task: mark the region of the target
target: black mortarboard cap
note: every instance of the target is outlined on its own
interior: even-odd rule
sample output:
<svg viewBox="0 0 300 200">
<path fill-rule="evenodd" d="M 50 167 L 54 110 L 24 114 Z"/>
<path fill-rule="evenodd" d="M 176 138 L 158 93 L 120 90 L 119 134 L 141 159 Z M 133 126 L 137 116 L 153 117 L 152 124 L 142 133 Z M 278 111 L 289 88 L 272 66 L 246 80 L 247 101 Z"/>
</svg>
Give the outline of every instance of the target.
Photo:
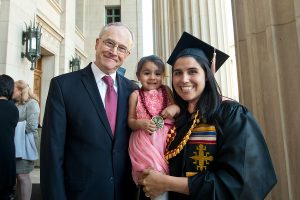
<svg viewBox="0 0 300 200">
<path fill-rule="evenodd" d="M 168 60 L 167 63 L 173 66 L 177 58 L 184 56 L 190 55 L 199 57 L 199 58 L 205 62 L 210 66 L 211 66 L 211 62 L 213 57 L 214 50 L 216 53 L 216 71 L 220 68 L 225 61 L 229 58 L 229 56 L 223 52 L 206 43 L 190 34 L 184 31 L 176 46 L 175 47 Z"/>
</svg>

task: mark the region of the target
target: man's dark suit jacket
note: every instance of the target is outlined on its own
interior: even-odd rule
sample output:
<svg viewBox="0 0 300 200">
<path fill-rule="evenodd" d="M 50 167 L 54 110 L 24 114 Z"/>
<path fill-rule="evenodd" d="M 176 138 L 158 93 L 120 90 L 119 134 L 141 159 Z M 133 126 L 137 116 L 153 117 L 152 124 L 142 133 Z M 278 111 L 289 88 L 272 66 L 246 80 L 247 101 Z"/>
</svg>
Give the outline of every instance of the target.
<svg viewBox="0 0 300 200">
<path fill-rule="evenodd" d="M 115 135 L 113 136 L 111 130 L 95 79 L 91 69 L 91 63 L 87 67 L 79 71 L 61 75 L 52 79 L 50 85 L 48 96 L 45 109 L 41 141 L 40 170 L 41 187 L 43 200 L 94 200 L 98 199 L 113 200 L 134 199 L 135 191 L 135 187 L 131 175 L 131 165 L 128 153 L 128 142 L 131 131 L 127 125 L 128 105 L 128 99 L 131 92 L 138 87 L 125 77 L 118 74 L 116 76 L 118 91 L 118 109 Z"/>
</svg>

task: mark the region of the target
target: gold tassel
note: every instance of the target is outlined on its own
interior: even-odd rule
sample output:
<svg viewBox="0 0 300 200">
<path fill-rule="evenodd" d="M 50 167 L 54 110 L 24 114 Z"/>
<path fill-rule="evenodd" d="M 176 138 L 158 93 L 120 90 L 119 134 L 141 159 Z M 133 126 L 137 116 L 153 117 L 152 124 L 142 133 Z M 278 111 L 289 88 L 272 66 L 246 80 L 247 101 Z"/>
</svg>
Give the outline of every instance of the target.
<svg viewBox="0 0 300 200">
<path fill-rule="evenodd" d="M 211 70 L 214 75 L 216 72 L 216 52 L 214 47 L 213 59 L 212 57 L 211 66 Z"/>
</svg>

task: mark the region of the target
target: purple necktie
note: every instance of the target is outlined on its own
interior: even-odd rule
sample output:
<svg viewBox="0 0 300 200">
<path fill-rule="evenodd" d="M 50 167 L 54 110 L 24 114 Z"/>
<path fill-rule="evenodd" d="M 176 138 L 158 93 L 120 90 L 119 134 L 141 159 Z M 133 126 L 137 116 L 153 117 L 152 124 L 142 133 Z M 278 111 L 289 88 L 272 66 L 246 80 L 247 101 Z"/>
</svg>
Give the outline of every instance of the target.
<svg viewBox="0 0 300 200">
<path fill-rule="evenodd" d="M 106 83 L 107 87 L 105 98 L 105 107 L 108 120 L 109 121 L 112 132 L 113 136 L 115 132 L 116 117 L 117 111 L 117 95 L 115 89 L 114 91 L 113 82 L 113 78 L 112 80 L 111 76 L 105 76 L 102 78 L 105 83 Z"/>
</svg>

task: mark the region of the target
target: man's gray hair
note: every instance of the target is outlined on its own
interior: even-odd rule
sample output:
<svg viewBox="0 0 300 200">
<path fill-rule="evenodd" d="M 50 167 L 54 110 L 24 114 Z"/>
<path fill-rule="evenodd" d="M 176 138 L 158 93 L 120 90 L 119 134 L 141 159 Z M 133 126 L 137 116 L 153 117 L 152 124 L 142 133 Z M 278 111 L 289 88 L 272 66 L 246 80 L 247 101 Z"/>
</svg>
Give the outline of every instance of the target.
<svg viewBox="0 0 300 200">
<path fill-rule="evenodd" d="M 134 41 L 134 36 L 132 32 L 128 26 L 129 25 L 124 24 L 126 23 L 118 22 L 111 22 L 113 23 L 109 23 L 104 26 L 101 30 L 100 35 L 99 33 L 99 38 L 101 38 L 106 30 L 110 27 L 113 26 L 120 26 L 124 27 L 130 32 L 132 40 L 133 43 Z"/>
</svg>

